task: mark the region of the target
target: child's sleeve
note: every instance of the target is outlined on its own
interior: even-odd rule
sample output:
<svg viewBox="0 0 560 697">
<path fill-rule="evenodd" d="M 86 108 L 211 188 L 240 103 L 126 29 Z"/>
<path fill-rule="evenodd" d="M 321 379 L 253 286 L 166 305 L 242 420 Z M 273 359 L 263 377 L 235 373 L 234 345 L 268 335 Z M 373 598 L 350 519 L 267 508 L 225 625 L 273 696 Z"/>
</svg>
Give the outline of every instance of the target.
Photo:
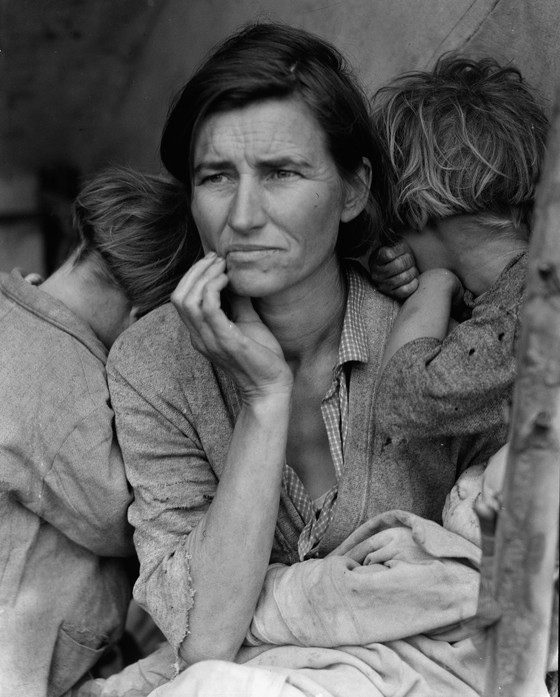
<svg viewBox="0 0 560 697">
<path fill-rule="evenodd" d="M 401 347 L 388 362 L 380 380 L 378 403 L 384 406 L 377 412 L 377 423 L 384 429 L 395 434 L 401 432 L 406 436 L 438 437 L 476 434 L 496 427 L 504 422 L 504 410 L 511 398 L 516 371 L 515 343 L 518 324 L 518 304 L 481 304 L 474 309 L 472 318 L 458 325 L 443 341 L 433 338 L 416 339 Z"/>
</svg>

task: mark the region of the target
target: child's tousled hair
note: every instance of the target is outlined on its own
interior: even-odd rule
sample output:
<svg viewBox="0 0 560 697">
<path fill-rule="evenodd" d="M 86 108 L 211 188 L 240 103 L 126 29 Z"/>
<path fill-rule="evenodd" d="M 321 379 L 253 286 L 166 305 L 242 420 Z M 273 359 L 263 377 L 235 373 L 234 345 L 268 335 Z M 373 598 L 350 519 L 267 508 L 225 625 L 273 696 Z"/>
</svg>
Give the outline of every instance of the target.
<svg viewBox="0 0 560 697">
<path fill-rule="evenodd" d="M 418 230 L 439 219 L 462 214 L 476 215 L 480 221 L 495 230 L 511 225 L 528 235 L 536 184 L 540 173 L 544 154 L 548 120 L 536 96 L 515 67 L 502 67 L 493 59 L 476 60 L 449 54 L 439 59 L 432 71 L 406 73 L 379 90 L 374 97 L 374 120 L 389 161 L 392 196 L 388 241 L 395 241 L 399 228 L 408 227 Z"/>
<path fill-rule="evenodd" d="M 78 265 L 87 259 L 95 262 L 96 274 L 121 288 L 140 316 L 168 301 L 180 278 L 194 261 L 188 244 L 187 225 L 188 202 L 182 187 L 166 178 L 136 172 L 125 167 L 114 167 L 95 176 L 86 183 L 74 202 L 73 217 L 75 229 L 79 237 L 78 247 L 74 254 L 74 264 Z"/>
</svg>

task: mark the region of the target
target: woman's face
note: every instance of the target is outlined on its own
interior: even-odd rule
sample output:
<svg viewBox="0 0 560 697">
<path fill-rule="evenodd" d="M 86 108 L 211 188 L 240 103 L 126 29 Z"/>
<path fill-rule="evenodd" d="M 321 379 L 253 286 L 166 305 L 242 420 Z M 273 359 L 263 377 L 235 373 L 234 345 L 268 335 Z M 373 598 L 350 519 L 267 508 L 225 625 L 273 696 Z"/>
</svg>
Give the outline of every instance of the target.
<svg viewBox="0 0 560 697">
<path fill-rule="evenodd" d="M 336 268 L 335 249 L 340 221 L 350 220 L 361 212 L 350 205 L 352 187 L 344 183 L 326 146 L 322 129 L 308 108 L 295 98 L 262 101 L 237 109 L 209 116 L 203 123 L 195 144 L 192 213 L 206 251 L 214 250 L 225 259 L 231 287 L 236 293 L 253 297 L 264 297 L 296 288 L 306 291 L 314 289 L 314 279 L 330 265 Z"/>
</svg>

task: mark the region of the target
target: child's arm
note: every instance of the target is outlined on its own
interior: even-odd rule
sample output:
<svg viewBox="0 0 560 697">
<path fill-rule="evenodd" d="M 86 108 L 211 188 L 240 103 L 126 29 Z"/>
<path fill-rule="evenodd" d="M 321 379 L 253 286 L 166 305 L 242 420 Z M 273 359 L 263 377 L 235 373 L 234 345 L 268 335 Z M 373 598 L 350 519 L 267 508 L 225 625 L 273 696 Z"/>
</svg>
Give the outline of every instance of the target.
<svg viewBox="0 0 560 697">
<path fill-rule="evenodd" d="M 455 274 L 444 268 L 428 270 L 419 276 L 417 289 L 404 303 L 393 326 L 385 351 L 382 363 L 382 370 L 399 348 L 416 339 L 428 337 L 443 340 L 448 332 L 453 304 L 463 296 L 463 287 Z"/>
<path fill-rule="evenodd" d="M 492 288 L 475 301 L 470 318 L 461 322 L 442 339 L 423 335 L 398 349 L 387 363 L 380 377 L 378 388 L 378 402 L 383 407 L 376 410 L 376 423 L 379 428 L 390 433 L 392 437 L 431 438 L 485 434 L 489 437 L 497 436 L 482 453 L 472 447 L 478 461 L 501 445 L 505 435 L 504 406 L 511 397 L 516 370 L 515 348 L 525 277 L 523 259 L 511 267 Z"/>
</svg>

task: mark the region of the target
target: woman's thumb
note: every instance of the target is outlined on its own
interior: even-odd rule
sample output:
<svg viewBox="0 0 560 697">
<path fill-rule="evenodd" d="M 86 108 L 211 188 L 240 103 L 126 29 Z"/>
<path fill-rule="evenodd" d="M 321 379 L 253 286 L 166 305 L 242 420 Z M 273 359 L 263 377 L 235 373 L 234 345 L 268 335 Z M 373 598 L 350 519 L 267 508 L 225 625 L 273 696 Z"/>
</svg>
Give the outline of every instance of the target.
<svg viewBox="0 0 560 697">
<path fill-rule="evenodd" d="M 260 321 L 260 319 L 254 308 L 250 298 L 229 294 L 228 297 L 228 302 L 230 310 L 231 320 L 235 323 L 243 322 Z"/>
</svg>

